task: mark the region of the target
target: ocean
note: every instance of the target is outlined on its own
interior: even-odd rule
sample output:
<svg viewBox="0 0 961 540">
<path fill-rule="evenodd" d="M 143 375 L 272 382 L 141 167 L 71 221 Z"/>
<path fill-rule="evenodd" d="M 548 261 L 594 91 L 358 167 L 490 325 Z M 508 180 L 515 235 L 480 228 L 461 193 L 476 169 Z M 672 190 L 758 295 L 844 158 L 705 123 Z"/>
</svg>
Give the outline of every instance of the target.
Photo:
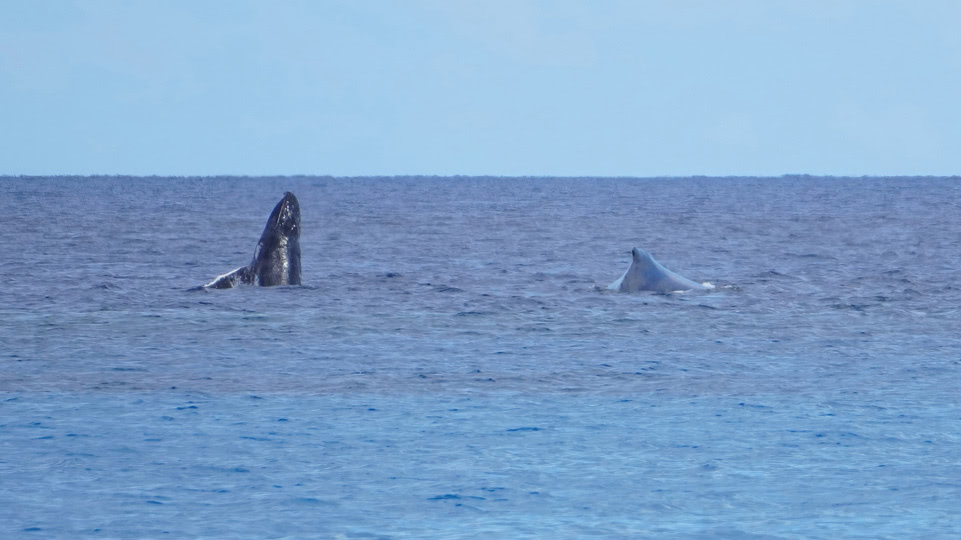
<svg viewBox="0 0 961 540">
<path fill-rule="evenodd" d="M 460 177 L 328 178 L 2 177 L 0 186 L 0 538 L 461 539 L 519 538 L 846 539 L 958 538 L 961 493 L 961 178 L 829 178 L 798 175 L 773 178 L 496 178 Z M 249 262 L 269 212 L 286 190 L 301 201 L 303 286 L 207 290 L 196 287 Z M 668 269 L 716 288 L 707 292 L 624 294 L 606 289 L 628 267 L 633 246 L 647 250 Z"/>
</svg>

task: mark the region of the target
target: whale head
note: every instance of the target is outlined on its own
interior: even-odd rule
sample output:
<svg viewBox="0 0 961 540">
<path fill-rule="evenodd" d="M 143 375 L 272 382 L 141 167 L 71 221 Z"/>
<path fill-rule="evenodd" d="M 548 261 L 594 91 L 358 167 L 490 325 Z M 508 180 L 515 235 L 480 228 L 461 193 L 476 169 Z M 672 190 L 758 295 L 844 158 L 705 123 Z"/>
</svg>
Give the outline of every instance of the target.
<svg viewBox="0 0 961 540">
<path fill-rule="evenodd" d="M 248 285 L 272 286 L 279 285 L 301 285 L 301 253 L 299 243 L 301 224 L 301 216 L 298 199 L 290 192 L 286 192 L 270 214 L 256 248 L 250 264 L 218 277 L 204 286 L 205 288 L 224 289 L 243 284 Z"/>
<path fill-rule="evenodd" d="M 255 284 L 263 286 L 286 285 L 299 285 L 301 281 L 301 255 L 299 241 L 301 226 L 300 208 L 296 197 L 287 191 L 270 214 L 249 268 L 253 270 Z"/>
<path fill-rule="evenodd" d="M 300 209 L 298 199 L 290 192 L 286 192 L 281 200 L 277 204 L 269 217 L 264 232 L 271 231 L 277 234 L 281 234 L 289 238 L 299 238 L 300 232 Z"/>
</svg>

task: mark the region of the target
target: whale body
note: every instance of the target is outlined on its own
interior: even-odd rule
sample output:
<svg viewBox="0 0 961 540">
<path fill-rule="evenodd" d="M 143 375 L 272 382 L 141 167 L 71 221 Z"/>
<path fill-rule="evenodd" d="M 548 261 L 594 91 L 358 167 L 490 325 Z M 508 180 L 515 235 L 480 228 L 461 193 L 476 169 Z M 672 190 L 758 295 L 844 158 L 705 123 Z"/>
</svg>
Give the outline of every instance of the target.
<svg viewBox="0 0 961 540">
<path fill-rule="evenodd" d="M 286 192 L 270 214 L 250 264 L 219 276 L 203 287 L 209 288 L 224 289 L 240 285 L 274 286 L 279 285 L 301 285 L 301 253 L 299 244 L 300 228 L 300 206 L 293 193 Z"/>
<path fill-rule="evenodd" d="M 652 291 L 659 292 L 667 292 L 693 290 L 706 290 L 714 287 L 701 284 L 674 273 L 660 264 L 648 253 L 635 247 L 632 251 L 632 261 L 630 266 L 623 276 L 609 286 L 609 289 L 622 292 Z"/>
</svg>

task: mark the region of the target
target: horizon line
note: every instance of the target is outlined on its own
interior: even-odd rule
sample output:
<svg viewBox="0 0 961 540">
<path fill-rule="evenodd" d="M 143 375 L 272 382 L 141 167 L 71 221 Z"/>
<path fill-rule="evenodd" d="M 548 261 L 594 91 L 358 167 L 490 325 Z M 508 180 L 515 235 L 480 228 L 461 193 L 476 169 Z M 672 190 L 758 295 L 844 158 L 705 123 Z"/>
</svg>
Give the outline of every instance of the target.
<svg viewBox="0 0 961 540">
<path fill-rule="evenodd" d="M 146 178 L 194 179 L 209 178 L 215 179 L 232 178 L 260 179 L 271 178 L 316 178 L 339 179 L 367 179 L 454 178 L 539 179 L 555 178 L 560 179 L 759 179 L 804 178 L 864 179 L 873 178 L 961 178 L 961 174 L 865 174 L 861 175 L 841 174 L 786 173 L 771 175 L 738 174 L 646 175 L 529 175 L 469 174 L 381 174 L 359 175 L 309 174 L 140 174 L 114 173 L 80 174 L 73 173 L 55 174 L 12 174 L 0 173 L 0 178 Z"/>
</svg>

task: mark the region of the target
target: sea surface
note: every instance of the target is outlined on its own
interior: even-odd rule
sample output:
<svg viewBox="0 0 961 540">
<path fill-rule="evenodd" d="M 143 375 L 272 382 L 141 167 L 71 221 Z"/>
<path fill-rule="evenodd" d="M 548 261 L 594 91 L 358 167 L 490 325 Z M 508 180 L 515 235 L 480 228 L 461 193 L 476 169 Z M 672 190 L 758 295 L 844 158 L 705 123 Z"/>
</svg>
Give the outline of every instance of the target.
<svg viewBox="0 0 961 540">
<path fill-rule="evenodd" d="M 426 177 L 381 178 L 278 177 L 274 178 L 0 177 L 0 538 L 464 539 L 519 538 L 850 539 L 959 538 L 961 530 L 961 178 L 679 178 L 645 179 Z M 303 287 L 197 289 L 197 285 L 249 262 L 269 212 L 287 190 L 298 195 L 302 212 Z M 628 267 L 635 245 L 680 275 L 716 286 L 710 292 L 625 294 L 606 290 Z"/>
</svg>

